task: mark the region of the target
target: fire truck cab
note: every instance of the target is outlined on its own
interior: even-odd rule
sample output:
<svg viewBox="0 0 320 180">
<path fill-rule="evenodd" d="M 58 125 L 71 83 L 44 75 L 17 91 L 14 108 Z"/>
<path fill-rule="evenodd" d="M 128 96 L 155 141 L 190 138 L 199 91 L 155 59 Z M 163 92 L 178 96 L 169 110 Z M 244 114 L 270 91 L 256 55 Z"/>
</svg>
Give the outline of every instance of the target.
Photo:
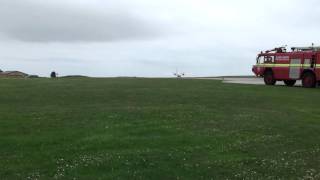
<svg viewBox="0 0 320 180">
<path fill-rule="evenodd" d="M 281 47 L 277 48 L 267 51 L 259 53 L 256 60 L 256 65 L 253 66 L 252 70 L 257 77 L 263 77 L 266 85 L 275 85 L 277 81 L 283 81 L 288 86 L 294 86 L 297 80 L 302 80 L 303 87 L 310 88 L 314 88 L 320 81 L 320 47 L 315 47 L 292 47 L 292 52 L 287 52 L 286 47 Z"/>
</svg>

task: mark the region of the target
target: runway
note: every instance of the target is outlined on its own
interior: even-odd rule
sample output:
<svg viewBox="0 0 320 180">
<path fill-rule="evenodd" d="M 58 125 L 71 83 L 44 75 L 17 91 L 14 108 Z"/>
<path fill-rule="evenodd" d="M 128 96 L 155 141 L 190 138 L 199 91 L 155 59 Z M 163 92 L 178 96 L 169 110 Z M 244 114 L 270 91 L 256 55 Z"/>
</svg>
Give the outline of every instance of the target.
<svg viewBox="0 0 320 180">
<path fill-rule="evenodd" d="M 251 77 L 218 77 L 216 78 L 202 78 L 200 79 L 205 79 L 220 80 L 224 83 L 239 84 L 259 85 L 265 85 L 263 78 Z M 286 85 L 282 82 L 284 81 L 277 81 L 276 85 Z M 301 86 L 301 81 L 297 81 L 297 82 L 295 86 Z"/>
</svg>

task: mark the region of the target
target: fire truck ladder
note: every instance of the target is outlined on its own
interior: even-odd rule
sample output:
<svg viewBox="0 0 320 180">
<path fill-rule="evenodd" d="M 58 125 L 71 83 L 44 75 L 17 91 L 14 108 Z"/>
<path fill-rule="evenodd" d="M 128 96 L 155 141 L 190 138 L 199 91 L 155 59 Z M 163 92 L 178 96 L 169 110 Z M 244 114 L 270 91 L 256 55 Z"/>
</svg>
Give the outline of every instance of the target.
<svg viewBox="0 0 320 180">
<path fill-rule="evenodd" d="M 291 48 L 293 52 L 294 51 L 320 51 L 320 46 L 316 47 L 314 46 L 310 46 L 312 47 L 293 47 Z"/>
</svg>

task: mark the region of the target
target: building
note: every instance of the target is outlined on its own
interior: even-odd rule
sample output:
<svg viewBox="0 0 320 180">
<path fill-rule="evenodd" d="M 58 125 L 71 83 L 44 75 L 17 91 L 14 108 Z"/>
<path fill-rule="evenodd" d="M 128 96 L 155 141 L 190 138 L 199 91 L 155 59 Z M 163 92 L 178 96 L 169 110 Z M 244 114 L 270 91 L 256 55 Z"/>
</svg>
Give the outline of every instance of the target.
<svg viewBox="0 0 320 180">
<path fill-rule="evenodd" d="M 11 78 L 24 78 L 28 77 L 28 74 L 18 71 L 6 71 L 4 72 L 0 71 L 0 77 Z"/>
</svg>

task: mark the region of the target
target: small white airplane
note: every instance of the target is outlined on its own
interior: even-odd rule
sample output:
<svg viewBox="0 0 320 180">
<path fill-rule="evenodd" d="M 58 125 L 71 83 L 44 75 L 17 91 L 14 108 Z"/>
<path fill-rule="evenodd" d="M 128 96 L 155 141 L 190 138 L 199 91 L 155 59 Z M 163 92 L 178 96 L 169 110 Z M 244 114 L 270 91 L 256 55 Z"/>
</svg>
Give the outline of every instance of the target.
<svg viewBox="0 0 320 180">
<path fill-rule="evenodd" d="M 177 78 L 181 78 L 185 76 L 185 73 L 179 73 L 177 68 L 176 71 L 173 75 L 177 77 Z"/>
</svg>

